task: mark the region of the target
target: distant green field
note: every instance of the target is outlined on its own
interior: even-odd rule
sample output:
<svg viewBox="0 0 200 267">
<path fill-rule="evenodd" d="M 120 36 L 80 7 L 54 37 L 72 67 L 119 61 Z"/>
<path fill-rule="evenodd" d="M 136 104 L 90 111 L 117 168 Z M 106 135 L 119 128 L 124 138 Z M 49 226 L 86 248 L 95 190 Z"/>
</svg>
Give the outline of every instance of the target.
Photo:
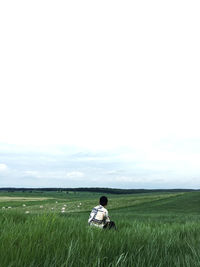
<svg viewBox="0 0 200 267">
<path fill-rule="evenodd" d="M 160 193 L 125 195 L 106 194 L 109 200 L 108 208 L 111 219 L 115 221 L 118 231 L 101 230 L 88 227 L 87 222 L 91 209 L 98 204 L 99 197 L 103 194 L 82 192 L 77 193 L 55 192 L 0 192 L 0 267 L 6 267 L 11 266 L 15 267 L 30 266 L 108 266 L 147 266 L 200 266 L 200 192 L 178 193 Z"/>
</svg>

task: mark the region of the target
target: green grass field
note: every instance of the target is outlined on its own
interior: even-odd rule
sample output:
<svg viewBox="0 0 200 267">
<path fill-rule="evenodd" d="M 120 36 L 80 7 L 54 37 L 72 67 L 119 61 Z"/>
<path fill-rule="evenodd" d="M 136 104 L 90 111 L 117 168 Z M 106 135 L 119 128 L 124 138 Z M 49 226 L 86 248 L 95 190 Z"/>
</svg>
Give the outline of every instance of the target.
<svg viewBox="0 0 200 267">
<path fill-rule="evenodd" d="M 151 267 L 160 266 L 200 266 L 200 192 L 180 193 L 160 193 L 125 195 L 106 194 L 109 199 L 108 210 L 112 220 L 116 223 L 118 230 L 102 230 L 88 227 L 87 222 L 91 209 L 98 204 L 98 199 L 103 194 L 82 192 L 78 193 L 71 192 L 67 194 L 63 192 L 15 192 L 11 193 L 1 192 L 0 197 L 0 267 L 47 266 L 125 266 Z"/>
</svg>

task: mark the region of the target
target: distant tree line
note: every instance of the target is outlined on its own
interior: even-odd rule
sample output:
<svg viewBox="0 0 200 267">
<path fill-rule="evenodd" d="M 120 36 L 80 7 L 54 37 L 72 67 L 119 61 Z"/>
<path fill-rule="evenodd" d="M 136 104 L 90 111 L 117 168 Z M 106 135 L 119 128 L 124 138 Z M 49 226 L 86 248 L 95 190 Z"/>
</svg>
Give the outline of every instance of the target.
<svg viewBox="0 0 200 267">
<path fill-rule="evenodd" d="M 28 193 L 39 191 L 43 192 L 47 191 L 54 192 L 52 191 L 63 192 L 91 192 L 100 193 L 119 194 L 131 194 L 150 193 L 154 193 L 158 192 L 162 193 L 167 192 L 184 192 L 199 191 L 199 188 L 198 190 L 188 189 L 126 189 L 106 188 L 95 187 L 84 188 L 58 188 L 14 188 L 8 187 L 6 188 L 0 188 L 0 191 L 17 192 L 15 191 L 30 192 Z"/>
</svg>

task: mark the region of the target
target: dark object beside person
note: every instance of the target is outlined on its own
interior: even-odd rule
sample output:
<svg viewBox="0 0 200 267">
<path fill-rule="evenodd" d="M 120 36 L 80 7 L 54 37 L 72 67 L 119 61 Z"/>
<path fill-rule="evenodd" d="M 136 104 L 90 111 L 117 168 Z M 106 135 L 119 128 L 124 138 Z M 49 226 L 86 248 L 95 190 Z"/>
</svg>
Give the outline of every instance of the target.
<svg viewBox="0 0 200 267">
<path fill-rule="evenodd" d="M 113 221 L 109 221 L 111 222 L 107 222 L 104 226 L 103 229 L 110 229 L 108 230 L 112 229 L 117 230 L 115 223 Z"/>
</svg>

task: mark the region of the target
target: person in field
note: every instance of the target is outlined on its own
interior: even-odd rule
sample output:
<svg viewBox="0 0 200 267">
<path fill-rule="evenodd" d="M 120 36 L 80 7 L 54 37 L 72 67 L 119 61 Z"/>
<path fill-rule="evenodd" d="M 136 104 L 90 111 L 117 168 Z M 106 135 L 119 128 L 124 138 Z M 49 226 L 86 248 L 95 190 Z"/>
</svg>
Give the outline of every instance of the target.
<svg viewBox="0 0 200 267">
<path fill-rule="evenodd" d="M 116 227 L 114 222 L 112 221 L 110 221 L 110 219 L 108 215 L 108 211 L 105 207 L 107 206 L 108 202 L 108 201 L 107 197 L 103 196 L 102 196 L 99 201 L 99 205 L 93 208 L 91 212 L 88 220 L 88 224 L 91 226 L 95 226 L 104 229 L 112 229 L 112 228 L 116 230 Z"/>
</svg>

